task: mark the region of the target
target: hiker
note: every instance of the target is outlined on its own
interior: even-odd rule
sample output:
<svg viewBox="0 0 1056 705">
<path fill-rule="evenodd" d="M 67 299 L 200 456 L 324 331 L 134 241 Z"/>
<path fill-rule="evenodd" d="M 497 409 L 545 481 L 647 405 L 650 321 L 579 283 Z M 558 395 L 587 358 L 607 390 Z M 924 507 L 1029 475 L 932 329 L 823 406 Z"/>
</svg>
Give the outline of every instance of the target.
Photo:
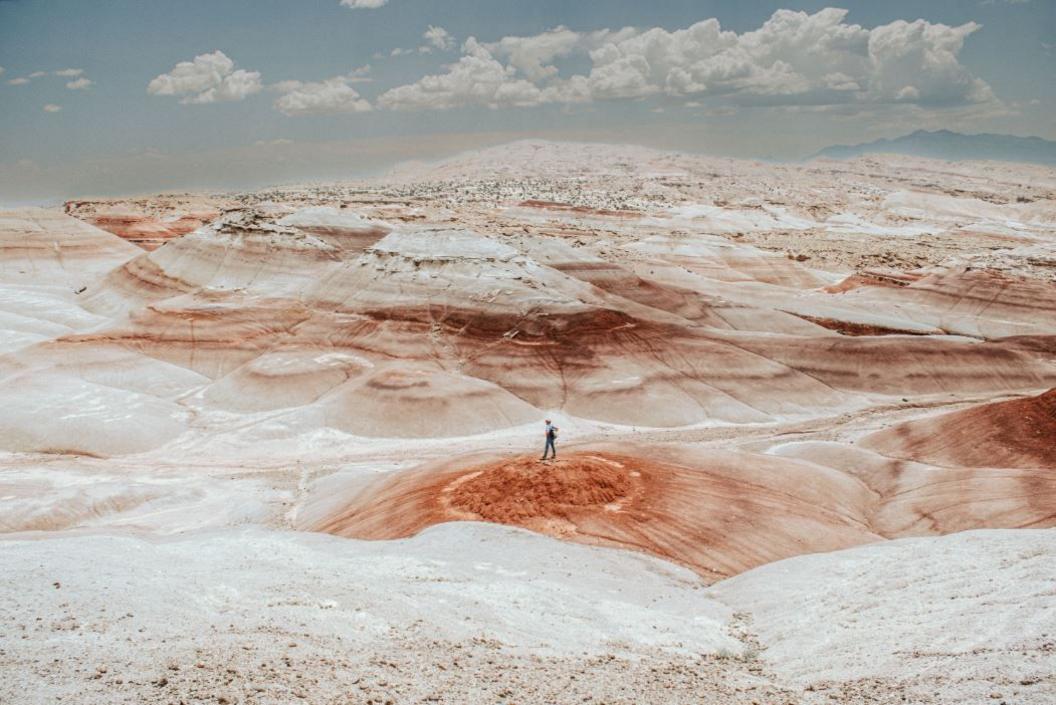
<svg viewBox="0 0 1056 705">
<path fill-rule="evenodd" d="M 546 461 L 548 452 L 552 452 L 552 459 L 556 459 L 556 452 L 555 443 L 558 432 L 558 428 L 552 424 L 550 419 L 545 419 L 545 445 L 542 460 Z"/>
</svg>

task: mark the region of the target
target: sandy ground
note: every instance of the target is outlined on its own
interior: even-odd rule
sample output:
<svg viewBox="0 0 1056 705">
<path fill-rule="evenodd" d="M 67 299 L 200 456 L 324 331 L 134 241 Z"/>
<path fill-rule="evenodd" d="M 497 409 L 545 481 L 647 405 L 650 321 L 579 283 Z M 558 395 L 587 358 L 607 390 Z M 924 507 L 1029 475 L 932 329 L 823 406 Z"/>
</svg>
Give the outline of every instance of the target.
<svg viewBox="0 0 1056 705">
<path fill-rule="evenodd" d="M 709 699 L 734 703 L 1050 702 L 1056 690 L 1053 670 L 1052 531 L 976 532 L 938 539 L 912 539 L 775 563 L 705 589 L 697 576 L 668 564 L 620 551 L 584 548 L 512 529 L 476 524 L 447 524 L 407 541 L 374 543 L 255 529 L 194 534 L 163 541 L 93 534 L 3 541 L 4 628 L 0 642 L 0 696 L 11 703 L 170 703 L 511 702 L 691 703 Z M 946 558 L 943 572 L 933 570 L 936 549 Z"/>
<path fill-rule="evenodd" d="M 0 213 L 0 476 L 0 704 L 41 703 L 659 703 L 1050 703 L 1056 701 L 1055 489 L 1048 454 L 1037 449 L 1056 423 L 1041 395 L 1056 385 L 1056 172 L 1036 166 L 950 163 L 895 157 L 776 166 L 624 147 L 526 142 L 402 169 L 372 182 L 70 202 L 65 211 Z M 632 466 L 671 453 L 682 486 L 615 473 L 566 467 L 554 492 L 537 492 L 537 455 L 545 416 L 561 427 L 560 457 L 620 450 Z M 457 487 L 425 481 L 366 509 L 399 539 L 377 542 L 312 532 L 361 512 L 365 491 L 391 481 L 481 470 L 483 461 L 514 472 L 475 476 Z M 978 436 L 978 452 L 950 452 L 947 438 Z M 457 513 L 396 517 L 438 503 L 437 492 Z M 819 513 L 839 541 L 823 546 L 811 523 Z M 709 572 L 690 555 L 732 559 Z M 528 530 L 450 518 L 510 521 Z"/>
</svg>

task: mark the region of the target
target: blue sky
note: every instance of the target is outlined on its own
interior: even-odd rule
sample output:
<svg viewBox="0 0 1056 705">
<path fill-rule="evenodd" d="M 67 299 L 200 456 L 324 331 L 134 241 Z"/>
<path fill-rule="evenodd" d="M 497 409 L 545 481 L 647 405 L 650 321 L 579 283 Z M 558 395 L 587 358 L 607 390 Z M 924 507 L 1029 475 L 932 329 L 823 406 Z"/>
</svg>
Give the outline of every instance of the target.
<svg viewBox="0 0 1056 705">
<path fill-rule="evenodd" d="M 581 0 L 345 0 L 0 0 L 0 200 L 12 201 L 175 188 L 245 186 L 311 178 L 337 178 L 375 172 L 401 159 L 434 157 L 470 147 L 526 137 L 620 141 L 752 158 L 797 158 L 833 142 L 858 142 L 929 127 L 1056 137 L 1056 3 L 1046 0 L 838 2 L 839 13 L 823 2 Z"/>
</svg>

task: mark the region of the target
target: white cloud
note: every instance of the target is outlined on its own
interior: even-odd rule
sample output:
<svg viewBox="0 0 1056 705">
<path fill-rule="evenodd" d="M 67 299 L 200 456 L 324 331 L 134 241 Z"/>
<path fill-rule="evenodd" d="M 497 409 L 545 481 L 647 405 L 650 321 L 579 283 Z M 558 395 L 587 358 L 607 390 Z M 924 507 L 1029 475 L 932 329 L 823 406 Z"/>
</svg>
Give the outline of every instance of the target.
<svg viewBox="0 0 1056 705">
<path fill-rule="evenodd" d="M 496 56 L 508 60 L 510 64 L 534 81 L 558 74 L 558 68 L 551 63 L 556 59 L 568 56 L 576 52 L 585 53 L 606 43 L 615 41 L 636 34 L 636 30 L 628 28 L 615 31 L 609 30 L 602 30 L 586 33 L 575 32 L 562 25 L 539 34 L 527 37 L 507 36 L 496 42 L 485 45 L 488 50 Z"/>
<path fill-rule="evenodd" d="M 42 77 L 47 75 L 47 71 L 36 71 L 28 75 L 28 79 L 33 79 Z"/>
<path fill-rule="evenodd" d="M 458 62 L 447 67 L 447 73 L 425 76 L 416 83 L 398 87 L 385 92 L 378 99 L 379 105 L 386 108 L 401 110 L 454 108 L 463 105 L 481 105 L 494 108 L 532 105 L 541 102 L 540 89 L 529 81 L 515 78 L 513 69 L 497 61 L 486 48 L 471 37 L 462 48 L 465 54 Z"/>
<path fill-rule="evenodd" d="M 904 100 L 904 95 L 909 91 L 909 101 L 926 105 L 955 105 L 989 102 L 993 97 L 990 87 L 982 80 L 973 76 L 958 60 L 957 56 L 961 49 L 965 38 L 979 29 L 980 25 L 973 22 L 954 27 L 918 20 L 911 23 L 899 21 L 874 29 L 869 36 L 869 54 L 872 67 L 869 94 L 877 102 Z"/>
<path fill-rule="evenodd" d="M 529 37 L 505 37 L 497 42 L 486 45 L 489 51 L 508 60 L 511 65 L 526 75 L 530 80 L 537 81 L 555 75 L 558 69 L 550 64 L 556 58 L 569 55 L 580 46 L 583 35 L 560 26 L 541 34 Z"/>
<path fill-rule="evenodd" d="M 304 83 L 296 81 L 283 82 L 284 94 L 274 102 L 275 108 L 287 116 L 302 115 L 367 112 L 373 108 L 350 84 L 354 78 L 347 76 L 339 76 L 319 82 Z"/>
<path fill-rule="evenodd" d="M 378 100 L 380 106 L 395 109 L 439 109 L 478 104 L 494 108 L 555 102 L 584 102 L 594 100 L 635 99 L 656 95 L 699 98 L 711 96 L 739 104 L 786 105 L 873 105 L 905 103 L 942 107 L 996 102 L 989 86 L 963 66 L 958 59 L 965 38 L 981 27 L 971 22 L 955 27 L 918 20 L 914 22 L 897 21 L 870 29 L 844 22 L 848 11 L 829 7 L 814 14 L 779 9 L 758 29 L 742 33 L 724 30 L 714 17 L 671 32 L 663 28 L 604 30 L 582 34 L 561 26 L 531 37 L 505 37 L 487 45 L 470 37 L 463 46 L 463 57 L 439 73 L 387 91 Z M 588 72 L 564 76 L 555 61 L 577 54 L 590 60 Z"/>
<path fill-rule="evenodd" d="M 30 83 L 30 79 L 23 77 L 17 77 L 19 78 L 10 79 L 8 82 L 9 85 L 24 85 Z"/>
<path fill-rule="evenodd" d="M 147 91 L 150 95 L 181 96 L 180 103 L 197 104 L 240 100 L 261 90 L 260 72 L 252 72 L 234 68 L 234 62 L 220 50 L 207 54 L 198 55 L 191 61 L 179 62 L 170 72 L 157 76 L 148 84 Z"/>
<path fill-rule="evenodd" d="M 359 67 L 354 68 L 345 76 L 349 83 L 365 82 L 372 82 L 373 80 L 369 75 L 372 69 L 371 64 L 366 64 Z"/>
<path fill-rule="evenodd" d="M 379 8 L 387 4 L 388 0 L 341 0 L 340 4 L 343 6 L 355 9 L 374 9 Z"/>
<path fill-rule="evenodd" d="M 54 104 L 47 104 L 42 107 L 44 112 L 52 113 L 56 113 L 62 111 L 62 107 L 58 105 Z"/>
<path fill-rule="evenodd" d="M 75 78 L 81 76 L 84 72 L 84 70 L 80 68 L 68 68 L 54 71 L 53 74 L 56 76 L 62 77 Z"/>
<path fill-rule="evenodd" d="M 445 29 L 441 27 L 429 25 L 428 29 L 422 35 L 427 43 L 423 49 L 435 49 L 447 51 L 455 47 L 455 38 Z"/>
<path fill-rule="evenodd" d="M 442 27 L 429 25 L 426 31 L 421 36 L 427 42 L 416 49 L 396 47 L 388 52 L 388 56 L 397 57 L 414 54 L 430 54 L 436 51 L 449 51 L 455 48 L 456 44 L 455 37 Z M 374 56 L 381 59 L 385 54 L 378 52 Z"/>
<path fill-rule="evenodd" d="M 73 90 L 81 90 L 86 89 L 93 85 L 94 82 L 84 77 L 81 77 L 66 83 L 66 88 Z"/>
<path fill-rule="evenodd" d="M 779 9 L 759 29 L 741 34 L 723 29 L 715 18 L 704 20 L 684 29 L 672 31 L 655 28 L 606 42 L 590 52 L 593 67 L 588 78 L 597 98 L 636 97 L 662 92 L 671 95 L 719 95 L 785 97 L 796 96 L 810 101 L 842 101 L 840 93 L 862 88 L 855 79 L 868 72 L 867 44 L 869 32 L 856 25 L 843 24 L 846 11 L 829 8 L 813 15 Z"/>
<path fill-rule="evenodd" d="M 0 66 L 0 76 L 2 76 L 5 72 L 5 71 L 4 67 Z"/>
</svg>

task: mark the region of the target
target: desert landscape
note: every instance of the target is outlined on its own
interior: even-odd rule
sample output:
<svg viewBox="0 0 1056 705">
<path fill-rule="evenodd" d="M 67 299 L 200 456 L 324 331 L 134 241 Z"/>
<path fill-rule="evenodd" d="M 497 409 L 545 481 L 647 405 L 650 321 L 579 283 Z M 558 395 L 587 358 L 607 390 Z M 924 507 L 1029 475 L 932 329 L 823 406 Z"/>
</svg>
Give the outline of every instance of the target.
<svg viewBox="0 0 1056 705">
<path fill-rule="evenodd" d="M 889 155 L 775 164 L 618 145 L 526 140 L 397 168 L 375 179 L 276 188 L 69 200 L 62 206 L 0 212 L 0 613 L 0 702 L 9 703 L 692 703 L 1052 703 L 1056 687 L 1056 170 L 1042 165 L 944 161 Z M 546 417 L 560 427 L 557 460 L 539 462 Z"/>
</svg>

